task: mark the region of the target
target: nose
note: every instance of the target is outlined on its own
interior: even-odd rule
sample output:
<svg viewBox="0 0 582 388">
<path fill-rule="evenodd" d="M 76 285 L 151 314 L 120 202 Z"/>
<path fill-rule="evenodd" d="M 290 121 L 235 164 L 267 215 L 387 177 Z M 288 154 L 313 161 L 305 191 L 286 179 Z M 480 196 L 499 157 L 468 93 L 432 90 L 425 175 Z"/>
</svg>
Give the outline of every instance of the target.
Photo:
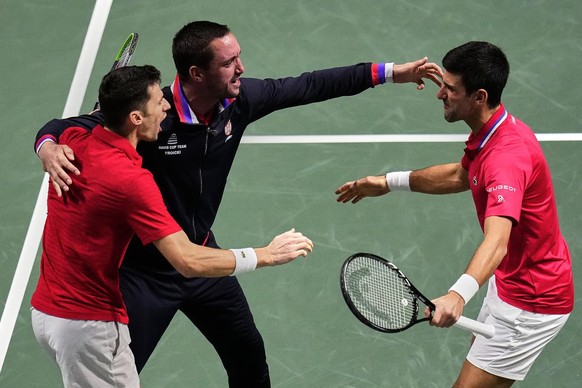
<svg viewBox="0 0 582 388">
<path fill-rule="evenodd" d="M 170 109 L 171 106 L 170 105 L 168 101 L 164 98 L 163 101 L 163 111 L 165 112 Z"/>
<path fill-rule="evenodd" d="M 242 60 L 240 57 L 236 59 L 236 70 L 238 74 L 243 74 L 245 70 L 244 66 L 243 65 Z"/>
<path fill-rule="evenodd" d="M 444 86 L 445 85 L 441 86 L 439 90 L 438 90 L 436 95 L 437 99 L 442 100 L 446 99 L 446 93 L 444 87 Z"/>
</svg>

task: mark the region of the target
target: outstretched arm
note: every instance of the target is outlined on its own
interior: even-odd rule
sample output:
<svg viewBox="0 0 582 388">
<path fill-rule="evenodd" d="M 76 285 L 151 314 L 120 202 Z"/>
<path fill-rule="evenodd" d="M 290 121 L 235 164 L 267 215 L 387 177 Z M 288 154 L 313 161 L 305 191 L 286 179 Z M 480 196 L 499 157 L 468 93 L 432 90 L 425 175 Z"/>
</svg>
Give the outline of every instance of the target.
<svg viewBox="0 0 582 388">
<path fill-rule="evenodd" d="M 418 170 L 412 171 L 410 175 L 410 190 L 416 192 L 428 194 L 449 194 L 461 192 L 469 190 L 468 172 L 462 167 L 461 163 L 451 163 L 447 164 L 437 165 Z"/>
<path fill-rule="evenodd" d="M 292 229 L 275 237 L 268 246 L 257 248 L 227 250 L 211 248 L 197 245 L 191 242 L 183 231 L 178 232 L 153 242 L 154 244 L 179 273 L 186 277 L 216 277 L 225 276 L 247 272 L 256 268 L 279 265 L 290 262 L 300 256 L 307 256 L 313 249 L 313 241 Z"/>
<path fill-rule="evenodd" d="M 411 191 L 429 194 L 445 194 L 461 192 L 469 189 L 468 175 L 466 170 L 464 170 L 460 163 L 452 163 L 428 167 L 426 168 L 409 172 L 399 172 L 376 176 L 369 176 L 353 181 L 345 183 L 336 190 L 337 202 L 345 203 L 349 202 L 356 203 L 366 197 L 374 197 L 383 195 L 395 190 Z"/>
</svg>

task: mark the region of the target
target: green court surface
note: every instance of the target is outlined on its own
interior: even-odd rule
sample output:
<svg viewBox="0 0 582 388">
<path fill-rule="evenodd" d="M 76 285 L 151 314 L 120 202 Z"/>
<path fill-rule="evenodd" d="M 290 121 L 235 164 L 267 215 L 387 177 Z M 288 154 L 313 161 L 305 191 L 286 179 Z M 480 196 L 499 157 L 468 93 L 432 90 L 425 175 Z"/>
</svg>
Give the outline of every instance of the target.
<svg viewBox="0 0 582 388">
<path fill-rule="evenodd" d="M 393 259 L 428 297 L 441 296 L 462 272 L 482 237 L 469 193 L 430 197 L 400 192 L 348 206 L 335 203 L 334 191 L 340 184 L 362 176 L 460 160 L 464 142 L 280 143 L 257 144 L 251 141 L 240 146 L 214 230 L 222 247 L 234 247 L 265 244 L 276 234 L 295 226 L 316 243 L 313 255 L 282 267 L 264 269 L 239 277 L 266 343 L 273 388 L 448 387 L 454 382 L 469 345 L 470 333 L 456 329 L 436 329 L 423 324 L 398 334 L 381 334 L 356 321 L 345 305 L 339 287 L 339 270 L 344 259 L 356 251 L 367 251 Z M 241 44 L 246 76 L 262 78 L 297 75 L 305 71 L 369 61 L 405 62 L 427 56 L 438 64 L 447 50 L 470 40 L 488 40 L 503 47 L 513 67 L 503 100 L 509 111 L 530 125 L 539 134 L 569 133 L 563 140 L 541 142 L 552 170 L 563 232 L 571 247 L 576 284 L 582 284 L 579 265 L 582 254 L 581 145 L 574 136 L 582 131 L 580 81 L 578 71 L 582 54 L 582 2 L 538 0 L 444 1 L 297 0 L 189 1 L 114 0 L 82 108 L 88 112 L 94 104 L 99 80 L 108 70 L 119 45 L 131 30 L 141 33 L 134 64 L 154 64 L 162 70 L 164 85 L 174 77 L 170 46 L 174 32 L 191 20 L 212 20 L 229 25 Z M 32 148 L 36 131 L 49 119 L 61 116 L 95 2 L 86 0 L 2 0 L 0 7 L 0 69 L 3 76 L 0 97 L 0 128 L 2 135 L 0 158 L 0 310 L 4 308 L 11 287 L 26 290 L 13 330 L 0 333 L 11 341 L 0 373 L 0 387 L 61 387 L 59 371 L 35 341 L 30 322 L 29 301 L 38 277 L 38 257 L 28 282 L 12 282 L 44 174 Z M 356 96 L 278 112 L 248 127 L 248 136 L 395 134 L 469 134 L 463 123 L 447 124 L 442 117 L 442 105 L 436 98 L 437 87 L 431 83 L 421 92 L 412 85 L 382 85 Z M 142 387 L 227 387 L 226 375 L 214 350 L 185 317 L 178 314 L 141 375 Z M 526 380 L 515 387 L 578 387 L 582 378 L 580 290 L 578 285 L 576 308 L 564 329 L 541 355 Z M 475 318 L 484 293 L 482 289 L 465 310 L 465 315 Z"/>
</svg>

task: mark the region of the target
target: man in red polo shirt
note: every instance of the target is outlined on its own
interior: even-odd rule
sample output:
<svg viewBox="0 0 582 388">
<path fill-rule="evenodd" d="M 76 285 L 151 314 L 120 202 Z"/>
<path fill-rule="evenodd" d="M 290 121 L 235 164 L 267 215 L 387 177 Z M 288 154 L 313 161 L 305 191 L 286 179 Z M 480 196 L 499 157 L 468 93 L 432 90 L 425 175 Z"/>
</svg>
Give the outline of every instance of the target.
<svg viewBox="0 0 582 388">
<path fill-rule="evenodd" d="M 202 276 L 209 277 L 234 275 L 254 270 L 259 267 L 283 264 L 312 252 L 312 241 L 293 230 L 278 235 L 267 247 L 224 250 L 194 245 L 168 212 L 151 173 L 141 167 L 142 157 L 135 151 L 139 140 L 152 141 L 157 139 L 161 123 L 170 107 L 159 86 L 161 74 L 154 66 L 129 66 L 113 71 L 103 78 L 99 92 L 99 98 L 105 124 L 98 126 L 91 132 L 77 126 L 66 129 L 60 140 L 75 151 L 75 162 L 84 174 L 74 177 L 75 185 L 60 198 L 51 184 L 48 199 L 48 213 L 43 235 L 43 248 L 39 282 L 31 300 L 33 330 L 38 341 L 59 365 L 65 387 L 139 387 L 139 379 L 133 355 L 129 347 L 128 317 L 119 287 L 119 267 L 130 240 L 135 232 L 144 244 L 153 243 L 180 274 L 186 277 Z"/>
<path fill-rule="evenodd" d="M 363 197 L 383 195 L 391 191 L 412 191 L 431 194 L 446 194 L 471 190 L 479 222 L 484 232 L 484 239 L 477 249 L 465 272 L 445 295 L 433 301 L 436 306 L 431 325 L 447 328 L 455 323 L 461 315 L 465 305 L 483 284 L 488 281 L 488 292 L 477 320 L 495 325 L 496 333 L 492 339 L 476 336 L 455 385 L 459 387 L 509 387 L 516 380 L 523 380 L 537 357 L 549 341 L 555 337 L 565 323 L 574 306 L 574 288 L 569 249 L 560 231 L 551 174 L 539 143 L 530 128 L 507 111 L 500 99 L 509 74 L 509 64 L 502 50 L 488 42 L 469 42 L 450 51 L 443 59 L 443 85 L 436 96 L 444 103 L 444 117 L 449 122 L 464 120 L 471 130 L 464 156 L 460 162 L 434 166 L 419 170 L 394 172 L 381 176 L 371 176 L 342 185 L 336 192 L 338 202 L 359 202 Z"/>
</svg>

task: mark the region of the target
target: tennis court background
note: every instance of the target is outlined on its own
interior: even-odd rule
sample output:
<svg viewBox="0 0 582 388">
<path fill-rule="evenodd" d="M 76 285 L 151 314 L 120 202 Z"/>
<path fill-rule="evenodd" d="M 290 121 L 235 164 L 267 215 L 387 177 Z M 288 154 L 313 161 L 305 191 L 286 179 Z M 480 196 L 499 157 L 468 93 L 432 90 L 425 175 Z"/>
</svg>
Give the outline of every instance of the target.
<svg viewBox="0 0 582 388">
<path fill-rule="evenodd" d="M 481 237 L 469 194 L 437 197 L 398 193 L 352 205 L 337 205 L 333 191 L 343 182 L 369 174 L 459 160 L 463 143 L 375 143 L 369 144 L 247 144 L 241 146 L 214 229 L 220 243 L 226 247 L 261 245 L 278 233 L 293 226 L 311 237 L 316 245 L 313 255 L 283 267 L 264 269 L 240 278 L 266 343 L 273 387 L 445 387 L 453 383 L 468 347 L 469 334 L 457 329 L 442 330 L 421 326 L 399 334 L 380 334 L 360 324 L 344 305 L 339 289 L 339 270 L 344 258 L 355 251 L 369 251 L 394 259 L 428 297 L 440 296 L 464 269 Z M 507 108 L 540 133 L 581 133 L 579 63 L 582 52 L 581 3 L 577 1 L 407 1 L 333 0 L 177 1 L 114 1 L 83 108 L 91 110 L 99 81 L 126 35 L 135 30 L 142 36 L 133 63 L 157 65 L 162 71 L 165 85 L 174 77 L 169 47 L 174 33 L 189 20 L 206 19 L 228 24 L 242 45 L 246 76 L 263 78 L 299 74 L 305 71 L 366 61 L 394 61 L 400 63 L 426 56 L 438 63 L 447 50 L 469 40 L 489 40 L 504 48 L 513 68 L 504 98 Z M 2 0 L 0 7 L 0 68 L 2 76 L 0 99 L 0 128 L 2 135 L 0 159 L 0 304 L 5 303 L 42 178 L 39 162 L 32 152 L 33 137 L 41 124 L 61 115 L 94 4 L 93 0 Z M 353 97 L 278 112 L 250 126 L 247 135 L 316 135 L 469 133 L 463 123 L 446 124 L 433 85 L 420 92 L 410 85 L 386 85 Z M 226 378 L 218 357 L 202 336 L 181 316 L 177 316 L 142 374 L 143 387 L 226 387 Z M 0 376 L 0 387 L 60 387 L 59 372 L 37 345 L 30 326 L 29 300 L 39 274 L 36 262 Z M 543 142 L 553 174 L 563 232 L 571 245 L 576 281 L 582 281 L 578 263 L 581 255 L 580 142 Z M 581 379 L 580 301 L 562 333 L 545 350 L 522 387 L 575 387 Z M 475 317 L 483 292 L 466 309 L 464 314 Z"/>
</svg>

